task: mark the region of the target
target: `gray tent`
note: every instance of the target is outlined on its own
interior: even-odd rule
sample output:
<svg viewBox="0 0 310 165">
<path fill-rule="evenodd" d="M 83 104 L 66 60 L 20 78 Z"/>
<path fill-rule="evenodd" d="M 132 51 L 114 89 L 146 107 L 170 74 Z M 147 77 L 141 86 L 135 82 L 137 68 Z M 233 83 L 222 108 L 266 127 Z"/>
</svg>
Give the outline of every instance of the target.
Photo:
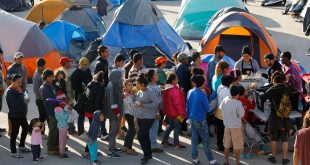
<svg viewBox="0 0 310 165">
<path fill-rule="evenodd" d="M 0 0 L 0 9 L 2 9 L 9 12 L 17 12 L 26 10 L 30 9 L 30 5 L 26 3 L 26 0 Z"/>
</svg>

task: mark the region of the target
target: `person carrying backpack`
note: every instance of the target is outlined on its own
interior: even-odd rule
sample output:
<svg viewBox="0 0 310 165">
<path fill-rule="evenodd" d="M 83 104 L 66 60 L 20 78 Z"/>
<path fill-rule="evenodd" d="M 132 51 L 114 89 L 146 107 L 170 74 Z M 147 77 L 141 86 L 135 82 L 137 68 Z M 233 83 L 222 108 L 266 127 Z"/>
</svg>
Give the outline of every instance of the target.
<svg viewBox="0 0 310 165">
<path fill-rule="evenodd" d="M 291 88 L 287 87 L 284 83 L 286 79 L 284 75 L 280 74 L 273 78 L 273 86 L 269 88 L 265 94 L 260 94 L 260 98 L 263 100 L 270 99 L 272 104 L 270 116 L 267 122 L 268 133 L 270 137 L 271 141 L 271 157 L 268 158 L 268 161 L 274 164 L 277 162 L 275 156 L 277 152 L 276 148 L 277 142 L 282 142 L 283 147 L 283 155 L 282 164 L 287 164 L 291 161 L 288 158 L 288 141 L 289 131 L 291 127 L 290 119 L 289 117 L 292 106 L 290 101 L 291 93 L 292 93 Z"/>
</svg>

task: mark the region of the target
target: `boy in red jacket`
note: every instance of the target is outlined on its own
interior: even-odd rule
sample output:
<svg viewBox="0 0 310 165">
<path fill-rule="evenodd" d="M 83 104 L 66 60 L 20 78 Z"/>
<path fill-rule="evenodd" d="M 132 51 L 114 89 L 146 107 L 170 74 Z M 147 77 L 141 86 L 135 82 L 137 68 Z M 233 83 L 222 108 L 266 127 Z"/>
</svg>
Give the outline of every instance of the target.
<svg viewBox="0 0 310 165">
<path fill-rule="evenodd" d="M 249 113 L 249 109 L 255 109 L 256 107 L 256 103 L 254 99 L 253 99 L 250 101 L 247 95 L 247 92 L 243 86 L 239 86 L 239 91 L 240 91 L 238 100 L 241 101 L 244 108 L 245 112 L 244 116 L 242 120 L 244 121 L 242 122 L 250 121 L 251 119 L 251 114 Z"/>
</svg>

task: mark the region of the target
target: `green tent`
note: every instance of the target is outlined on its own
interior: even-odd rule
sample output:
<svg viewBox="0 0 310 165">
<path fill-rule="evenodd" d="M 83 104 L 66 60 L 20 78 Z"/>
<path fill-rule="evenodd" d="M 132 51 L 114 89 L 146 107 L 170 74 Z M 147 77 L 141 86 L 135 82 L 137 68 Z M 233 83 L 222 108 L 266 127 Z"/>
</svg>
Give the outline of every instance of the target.
<svg viewBox="0 0 310 165">
<path fill-rule="evenodd" d="M 178 18 L 174 26 L 174 27 L 179 34 L 179 35 L 185 39 L 201 39 L 203 36 L 204 31 L 206 27 L 206 25 L 209 20 L 217 11 L 222 9 L 226 7 L 236 7 L 247 10 L 242 0 L 182 0 L 182 2 L 181 7 L 179 11 Z"/>
</svg>

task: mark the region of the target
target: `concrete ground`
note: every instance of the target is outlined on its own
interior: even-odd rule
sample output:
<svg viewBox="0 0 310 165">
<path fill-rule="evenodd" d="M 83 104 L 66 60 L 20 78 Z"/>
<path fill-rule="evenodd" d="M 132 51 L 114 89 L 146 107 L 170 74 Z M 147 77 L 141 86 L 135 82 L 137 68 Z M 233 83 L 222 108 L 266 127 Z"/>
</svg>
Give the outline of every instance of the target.
<svg viewBox="0 0 310 165">
<path fill-rule="evenodd" d="M 252 14 L 260 20 L 277 42 L 281 50 L 290 50 L 293 54 L 294 58 L 301 62 L 306 69 L 310 69 L 309 57 L 304 53 L 310 48 L 310 41 L 302 32 L 302 24 L 296 22 L 289 17 L 291 16 L 282 16 L 281 14 L 282 6 L 276 7 L 262 7 L 252 1 L 247 6 Z M 180 137 L 181 142 L 187 146 L 187 148 L 180 150 L 169 148 L 164 148 L 165 152 L 161 154 L 153 154 L 154 158 L 149 164 L 157 165 L 161 164 L 178 165 L 184 165 L 191 164 L 191 142 L 189 137 Z M 68 143 L 69 150 L 68 153 L 71 158 L 66 160 L 61 160 L 57 157 L 46 155 L 46 140 L 43 140 L 43 145 L 42 154 L 46 157 L 42 164 L 52 165 L 53 164 L 63 164 L 67 165 L 74 164 L 88 164 L 87 160 L 80 157 L 86 143 L 74 137 L 70 136 Z M 138 141 L 134 140 L 134 148 L 141 154 L 138 156 L 129 156 L 125 154 L 121 154 L 121 159 L 111 159 L 106 156 L 107 150 L 107 142 L 99 140 L 99 149 L 103 154 L 102 160 L 104 164 L 127 165 L 132 165 L 139 164 L 139 161 L 142 156 Z M 25 154 L 23 159 L 18 160 L 10 158 L 9 139 L 7 135 L 6 135 L 0 139 L 0 156 L 1 164 L 10 165 L 32 164 L 32 158 L 31 153 Z M 168 22 L 172 25 L 176 20 L 181 1 L 156 1 L 155 4 L 160 8 Z M 265 159 L 269 156 L 256 155 L 255 153 L 256 149 L 254 149 L 254 155 L 252 159 L 242 159 L 242 164 L 256 165 L 263 164 L 269 164 Z M 31 85 L 29 85 L 28 89 L 30 93 L 31 102 L 29 103 L 28 120 L 38 116 Z M 220 163 L 224 163 L 224 158 L 223 153 L 216 151 L 216 139 L 211 137 L 211 145 L 214 156 Z M 0 114 L 0 127 L 4 127 L 7 128 L 7 115 L 8 109 L 6 104 L 4 101 L 2 111 Z M 199 158 L 203 165 L 207 165 L 208 162 L 202 149 L 199 149 Z M 28 11 L 24 12 L 12 13 L 24 18 Z M 199 41 L 190 41 L 196 49 L 197 48 Z M 278 162 L 281 163 L 281 153 L 279 149 L 279 153 L 277 157 Z M 123 146 L 123 141 L 117 140 L 118 146 L 119 147 Z M 30 135 L 27 138 L 27 145 L 30 146 Z M 290 146 L 293 146 L 293 138 L 290 141 Z M 229 163 L 234 164 L 233 158 L 231 158 Z M 289 159 L 292 159 L 292 153 L 289 153 Z M 160 136 L 158 139 L 158 143 L 162 142 Z M 88 120 L 84 123 L 88 128 Z"/>
</svg>

